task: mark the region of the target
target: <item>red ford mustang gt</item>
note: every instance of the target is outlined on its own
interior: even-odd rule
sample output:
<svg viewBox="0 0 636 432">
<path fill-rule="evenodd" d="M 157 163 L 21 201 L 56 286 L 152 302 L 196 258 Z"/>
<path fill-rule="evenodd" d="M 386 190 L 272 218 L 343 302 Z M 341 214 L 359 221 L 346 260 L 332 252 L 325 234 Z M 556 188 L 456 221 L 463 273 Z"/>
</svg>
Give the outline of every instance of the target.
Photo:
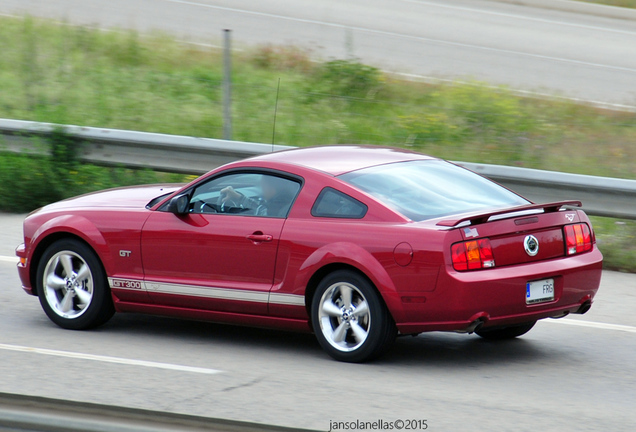
<svg viewBox="0 0 636 432">
<path fill-rule="evenodd" d="M 225 165 L 184 186 L 147 186 L 103 191 L 52 204 L 30 214 L 24 222 L 24 244 L 17 248 L 19 274 L 26 293 L 37 295 L 47 316 L 61 327 L 82 330 L 105 323 L 115 311 L 144 313 L 314 332 L 325 351 L 338 360 L 355 362 L 369 360 L 383 353 L 398 336 L 438 330 L 474 333 L 489 339 L 508 339 L 527 333 L 538 319 L 587 312 L 600 283 L 602 260 L 589 219 L 572 201 L 537 205 L 489 180 L 446 161 L 398 149 L 342 146 L 301 149 L 269 154 Z"/>
</svg>

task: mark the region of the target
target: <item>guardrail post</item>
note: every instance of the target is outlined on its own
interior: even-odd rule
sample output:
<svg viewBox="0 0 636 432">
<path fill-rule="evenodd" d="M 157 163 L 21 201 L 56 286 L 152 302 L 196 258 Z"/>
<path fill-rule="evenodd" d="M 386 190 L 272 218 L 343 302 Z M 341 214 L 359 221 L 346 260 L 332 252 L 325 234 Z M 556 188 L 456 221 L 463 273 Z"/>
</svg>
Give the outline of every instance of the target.
<svg viewBox="0 0 636 432">
<path fill-rule="evenodd" d="M 223 109 L 224 113 L 223 132 L 223 139 L 228 140 L 232 140 L 232 134 L 231 95 L 231 29 L 224 29 L 224 65 L 223 88 Z"/>
</svg>

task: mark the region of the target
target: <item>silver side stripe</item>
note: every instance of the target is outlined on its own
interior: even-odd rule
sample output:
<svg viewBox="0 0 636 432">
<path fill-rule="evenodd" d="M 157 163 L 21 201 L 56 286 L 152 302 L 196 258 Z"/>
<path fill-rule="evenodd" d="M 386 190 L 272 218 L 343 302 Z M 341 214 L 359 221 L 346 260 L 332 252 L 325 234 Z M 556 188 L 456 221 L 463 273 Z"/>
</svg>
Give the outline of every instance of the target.
<svg viewBox="0 0 636 432">
<path fill-rule="evenodd" d="M 142 291 L 198 297 L 251 302 L 262 303 L 270 303 L 283 305 L 304 306 L 305 302 L 304 296 L 300 295 L 281 293 L 273 293 L 258 291 L 233 289 L 192 285 L 176 284 L 148 281 L 129 279 L 109 278 L 109 284 L 111 288 L 138 291 Z"/>
<path fill-rule="evenodd" d="M 305 300 L 304 296 L 300 295 L 281 293 L 269 293 L 269 302 L 271 303 L 283 305 L 305 306 Z"/>
<path fill-rule="evenodd" d="M 145 287 L 148 292 L 154 292 L 166 294 L 173 294 L 189 296 L 210 298 L 253 302 L 268 303 L 269 292 L 264 292 L 243 290 L 189 285 L 173 284 L 153 282 L 145 282 Z"/>
</svg>

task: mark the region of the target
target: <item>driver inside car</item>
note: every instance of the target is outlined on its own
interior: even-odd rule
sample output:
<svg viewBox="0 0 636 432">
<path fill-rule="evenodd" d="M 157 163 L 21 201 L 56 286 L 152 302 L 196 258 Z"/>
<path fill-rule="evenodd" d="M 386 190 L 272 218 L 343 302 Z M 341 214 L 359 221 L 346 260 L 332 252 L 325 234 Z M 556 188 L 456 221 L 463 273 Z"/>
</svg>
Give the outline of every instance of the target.
<svg viewBox="0 0 636 432">
<path fill-rule="evenodd" d="M 283 217 L 285 216 L 291 204 L 294 195 L 288 190 L 290 181 L 279 177 L 264 175 L 261 180 L 262 197 L 257 199 L 250 198 L 238 192 L 231 186 L 227 186 L 221 190 L 221 205 L 224 207 L 236 207 L 244 209 L 244 214 L 250 214 L 258 216 Z"/>
</svg>

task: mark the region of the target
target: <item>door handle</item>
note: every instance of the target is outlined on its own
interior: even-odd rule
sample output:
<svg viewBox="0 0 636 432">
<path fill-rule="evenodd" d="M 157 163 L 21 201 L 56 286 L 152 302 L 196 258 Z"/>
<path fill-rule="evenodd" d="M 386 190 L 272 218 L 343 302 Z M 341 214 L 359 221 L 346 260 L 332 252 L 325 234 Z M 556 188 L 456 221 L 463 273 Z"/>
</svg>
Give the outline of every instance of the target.
<svg viewBox="0 0 636 432">
<path fill-rule="evenodd" d="M 250 240 L 255 243 L 267 242 L 271 242 L 273 240 L 273 236 L 260 233 L 255 233 L 251 235 L 246 236 L 248 240 Z"/>
</svg>

